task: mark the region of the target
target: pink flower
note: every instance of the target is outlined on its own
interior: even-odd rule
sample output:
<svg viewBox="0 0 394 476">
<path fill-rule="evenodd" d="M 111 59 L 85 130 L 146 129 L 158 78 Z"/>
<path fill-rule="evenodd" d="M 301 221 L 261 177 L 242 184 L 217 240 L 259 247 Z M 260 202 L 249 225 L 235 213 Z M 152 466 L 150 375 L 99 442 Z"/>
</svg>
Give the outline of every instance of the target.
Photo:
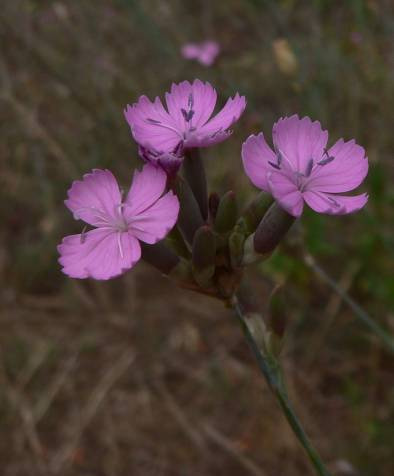
<svg viewBox="0 0 394 476">
<path fill-rule="evenodd" d="M 188 43 L 182 46 L 181 51 L 182 56 L 186 59 L 194 59 L 201 63 L 202 65 L 207 66 L 211 66 L 214 62 L 216 58 L 220 51 L 220 45 L 215 41 L 210 40 L 199 43 Z"/>
<path fill-rule="evenodd" d="M 140 241 L 151 244 L 163 239 L 176 222 L 179 210 L 179 203 L 177 198 L 171 191 L 163 194 L 166 184 L 166 174 L 160 169 L 148 164 L 143 167 L 141 172 L 135 171 L 131 187 L 125 200 L 123 201 L 117 181 L 110 171 L 96 169 L 83 177 L 82 181 L 75 181 L 68 192 L 68 199 L 64 202 L 72 212 L 75 219 L 81 219 L 96 228 L 90 231 L 75 235 L 66 236 L 58 247 L 60 255 L 59 262 L 63 266 L 62 271 L 72 278 L 91 278 L 105 280 L 119 275 L 134 266 L 141 256 Z"/>
<path fill-rule="evenodd" d="M 126 106 L 124 113 L 126 119 L 130 126 L 133 137 L 140 146 L 151 151 L 153 157 L 175 152 L 177 156 L 182 155 L 183 150 L 196 147 L 206 147 L 223 141 L 229 137 L 231 133 L 229 129 L 240 117 L 246 106 L 246 99 L 237 93 L 233 98 L 229 98 L 222 110 L 213 117 L 211 117 L 216 104 L 217 94 L 215 90 L 208 82 L 204 83 L 197 79 L 191 84 L 187 81 L 172 85 L 170 93 L 165 94 L 167 111 L 158 96 L 153 103 L 145 96 L 141 96 L 136 104 Z"/>
<path fill-rule="evenodd" d="M 354 212 L 362 208 L 369 198 L 366 193 L 350 197 L 338 194 L 355 189 L 362 183 L 368 172 L 368 162 L 364 149 L 353 140 L 346 142 L 341 138 L 327 151 L 328 132 L 322 130 L 319 121 L 312 122 L 307 116 L 301 119 L 296 115 L 289 117 L 281 118 L 273 127 L 274 152 L 265 141 L 263 133 L 250 136 L 242 146 L 242 156 L 245 172 L 255 186 L 272 194 L 281 207 L 296 218 L 302 214 L 304 201 L 313 209 L 319 213 L 336 214 L 340 215 Z"/>
</svg>

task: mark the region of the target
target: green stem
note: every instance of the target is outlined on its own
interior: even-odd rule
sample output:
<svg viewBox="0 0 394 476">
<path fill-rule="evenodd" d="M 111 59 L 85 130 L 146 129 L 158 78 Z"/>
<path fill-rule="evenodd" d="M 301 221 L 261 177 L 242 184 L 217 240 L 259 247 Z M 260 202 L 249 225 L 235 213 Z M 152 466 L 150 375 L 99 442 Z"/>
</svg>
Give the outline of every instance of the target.
<svg viewBox="0 0 394 476">
<path fill-rule="evenodd" d="M 330 474 L 324 465 L 319 455 L 312 445 L 292 407 L 288 397 L 279 362 L 271 353 L 263 352 L 256 341 L 250 328 L 247 321 L 248 317 L 244 313 L 236 296 L 233 301 L 233 306 L 247 341 L 257 360 L 258 365 L 268 384 L 271 390 L 277 399 L 282 409 L 285 416 L 295 435 L 306 452 L 312 465 L 315 469 L 317 474 L 321 476 L 330 476 Z"/>
<path fill-rule="evenodd" d="M 191 188 L 196 199 L 199 205 L 202 216 L 206 221 L 208 214 L 208 199 L 206 175 L 204 165 L 198 148 L 194 149 L 191 149 L 186 152 L 186 156 L 183 165 L 184 175 Z"/>
</svg>

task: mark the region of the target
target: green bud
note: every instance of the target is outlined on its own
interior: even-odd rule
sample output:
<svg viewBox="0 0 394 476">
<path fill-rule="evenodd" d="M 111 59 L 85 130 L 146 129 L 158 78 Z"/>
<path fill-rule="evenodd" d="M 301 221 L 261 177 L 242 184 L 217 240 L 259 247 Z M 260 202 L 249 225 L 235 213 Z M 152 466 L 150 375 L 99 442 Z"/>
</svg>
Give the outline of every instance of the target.
<svg viewBox="0 0 394 476">
<path fill-rule="evenodd" d="M 272 196 L 262 191 L 249 205 L 246 209 L 242 217 L 246 225 L 246 227 L 249 233 L 253 233 L 256 229 L 259 224 L 267 211 L 272 204 L 273 200 Z"/>
<path fill-rule="evenodd" d="M 190 262 L 185 260 L 181 258 L 175 267 L 170 271 L 169 277 L 177 282 L 181 285 L 184 284 L 193 283 L 194 281 Z"/>
<path fill-rule="evenodd" d="M 166 237 L 166 241 L 173 249 L 177 254 L 178 255 L 187 259 L 190 258 L 190 252 L 187 247 L 180 231 L 178 227 L 176 226 L 175 226 Z"/>
<path fill-rule="evenodd" d="M 254 235 L 253 243 L 255 252 L 264 255 L 272 252 L 280 242 L 286 234 L 295 220 L 296 218 L 284 211 L 275 201 L 271 206 L 259 224 Z"/>
<path fill-rule="evenodd" d="M 214 226 L 215 230 L 219 233 L 226 233 L 233 229 L 236 222 L 238 213 L 236 200 L 235 195 L 233 191 L 230 191 L 223 195 L 223 196 L 220 200 L 215 220 Z"/>
<path fill-rule="evenodd" d="M 216 246 L 214 233 L 209 226 L 204 225 L 198 229 L 194 237 L 192 251 L 192 264 L 193 274 L 196 281 L 201 287 L 209 287 L 211 284 L 211 279 L 215 272 Z"/>
<path fill-rule="evenodd" d="M 192 191 L 199 206 L 201 214 L 204 220 L 206 220 L 208 216 L 208 200 L 207 185 L 204 165 L 198 148 L 188 149 L 185 155 L 185 159 L 183 162 L 183 170 L 185 179 L 189 184 Z"/>
<path fill-rule="evenodd" d="M 235 269 L 241 267 L 244 253 L 244 247 L 245 235 L 236 228 L 231 234 L 228 241 L 229 245 L 230 256 L 231 264 L 232 268 Z"/>
<path fill-rule="evenodd" d="M 188 183 L 180 177 L 178 175 L 176 182 L 175 187 L 180 204 L 180 209 L 177 224 L 181 233 L 187 244 L 191 247 L 195 233 L 199 227 L 201 227 L 204 223 L 199 206 Z"/>
<path fill-rule="evenodd" d="M 220 200 L 219 196 L 216 192 L 212 192 L 209 196 L 209 202 L 208 200 L 209 206 L 209 212 L 210 220 L 213 222 L 215 220 Z"/>
</svg>

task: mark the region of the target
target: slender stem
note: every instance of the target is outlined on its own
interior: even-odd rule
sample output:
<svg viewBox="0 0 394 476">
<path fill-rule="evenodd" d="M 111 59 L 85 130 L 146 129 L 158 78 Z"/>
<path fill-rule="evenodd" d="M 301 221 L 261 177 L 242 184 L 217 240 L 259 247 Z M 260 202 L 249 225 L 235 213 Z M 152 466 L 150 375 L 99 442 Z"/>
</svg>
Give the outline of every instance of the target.
<svg viewBox="0 0 394 476">
<path fill-rule="evenodd" d="M 279 362 L 271 353 L 263 351 L 259 346 L 247 322 L 248 317 L 245 315 L 238 299 L 234 297 L 233 306 L 245 336 L 257 360 L 259 367 L 267 382 L 271 390 L 277 399 L 279 404 L 282 409 L 285 416 L 295 435 L 306 452 L 312 465 L 315 469 L 317 474 L 321 476 L 330 476 L 330 474 L 324 465 L 319 455 L 312 445 L 290 403 L 281 370 Z"/>
<path fill-rule="evenodd" d="M 185 178 L 189 184 L 199 205 L 202 216 L 206 221 L 208 214 L 208 199 L 206 175 L 204 165 L 198 148 L 194 149 L 191 149 L 186 152 L 186 156 L 183 165 Z"/>
</svg>

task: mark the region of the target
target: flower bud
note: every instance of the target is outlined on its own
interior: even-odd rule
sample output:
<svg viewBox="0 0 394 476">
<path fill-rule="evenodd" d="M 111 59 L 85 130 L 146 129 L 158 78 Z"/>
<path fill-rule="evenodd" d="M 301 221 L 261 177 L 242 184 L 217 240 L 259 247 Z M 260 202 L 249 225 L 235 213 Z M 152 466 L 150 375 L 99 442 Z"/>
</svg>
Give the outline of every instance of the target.
<svg viewBox="0 0 394 476">
<path fill-rule="evenodd" d="M 215 220 L 220 200 L 219 196 L 216 192 L 212 192 L 209 197 L 209 202 L 208 200 L 209 206 L 209 212 L 210 220 L 213 222 Z"/>
<path fill-rule="evenodd" d="M 273 198 L 268 194 L 262 191 L 249 205 L 246 210 L 242 217 L 245 223 L 247 229 L 250 234 L 254 232 L 267 211 L 273 202 Z"/>
<path fill-rule="evenodd" d="M 233 191 L 230 191 L 223 195 L 223 196 L 220 200 L 215 220 L 214 226 L 215 230 L 219 233 L 226 233 L 231 230 L 234 226 L 236 222 L 237 218 L 237 205 L 235 195 Z"/>
<path fill-rule="evenodd" d="M 216 245 L 215 240 L 215 235 L 209 226 L 204 225 L 198 229 L 194 237 L 192 251 L 192 264 L 193 274 L 196 281 L 201 287 L 209 287 L 211 279 L 215 272 Z"/>
<path fill-rule="evenodd" d="M 231 265 L 233 269 L 237 269 L 237 268 L 241 267 L 244 253 L 244 246 L 245 236 L 240 229 L 241 228 L 237 226 L 230 236 L 228 241 L 230 254 Z"/>
<path fill-rule="evenodd" d="M 178 176 L 176 182 L 175 186 L 180 205 L 180 209 L 177 223 L 183 237 L 190 246 L 193 242 L 194 235 L 198 228 L 204 224 L 200 209 L 195 197 L 193 194 L 189 184 Z"/>
<path fill-rule="evenodd" d="M 204 165 L 198 148 L 194 148 L 186 151 L 185 155 L 185 159 L 183 163 L 184 177 L 189 184 L 192 191 L 199 206 L 201 214 L 204 220 L 206 220 L 208 216 L 208 200 L 207 185 Z"/>
<path fill-rule="evenodd" d="M 176 225 L 169 233 L 167 236 L 166 241 L 175 252 L 179 256 L 189 260 L 190 257 L 190 251 L 187 247 L 180 231 Z"/>
<path fill-rule="evenodd" d="M 190 262 L 186 260 L 181 258 L 175 267 L 171 271 L 169 274 L 169 278 L 173 279 L 175 281 L 180 285 L 186 285 L 190 283 L 194 283 L 194 281 Z"/>
<path fill-rule="evenodd" d="M 271 206 L 264 216 L 257 228 L 254 234 L 253 243 L 255 252 L 259 254 L 264 254 L 271 253 L 276 247 L 285 235 L 295 221 L 295 217 L 289 214 L 285 211 L 275 202 Z"/>
</svg>

